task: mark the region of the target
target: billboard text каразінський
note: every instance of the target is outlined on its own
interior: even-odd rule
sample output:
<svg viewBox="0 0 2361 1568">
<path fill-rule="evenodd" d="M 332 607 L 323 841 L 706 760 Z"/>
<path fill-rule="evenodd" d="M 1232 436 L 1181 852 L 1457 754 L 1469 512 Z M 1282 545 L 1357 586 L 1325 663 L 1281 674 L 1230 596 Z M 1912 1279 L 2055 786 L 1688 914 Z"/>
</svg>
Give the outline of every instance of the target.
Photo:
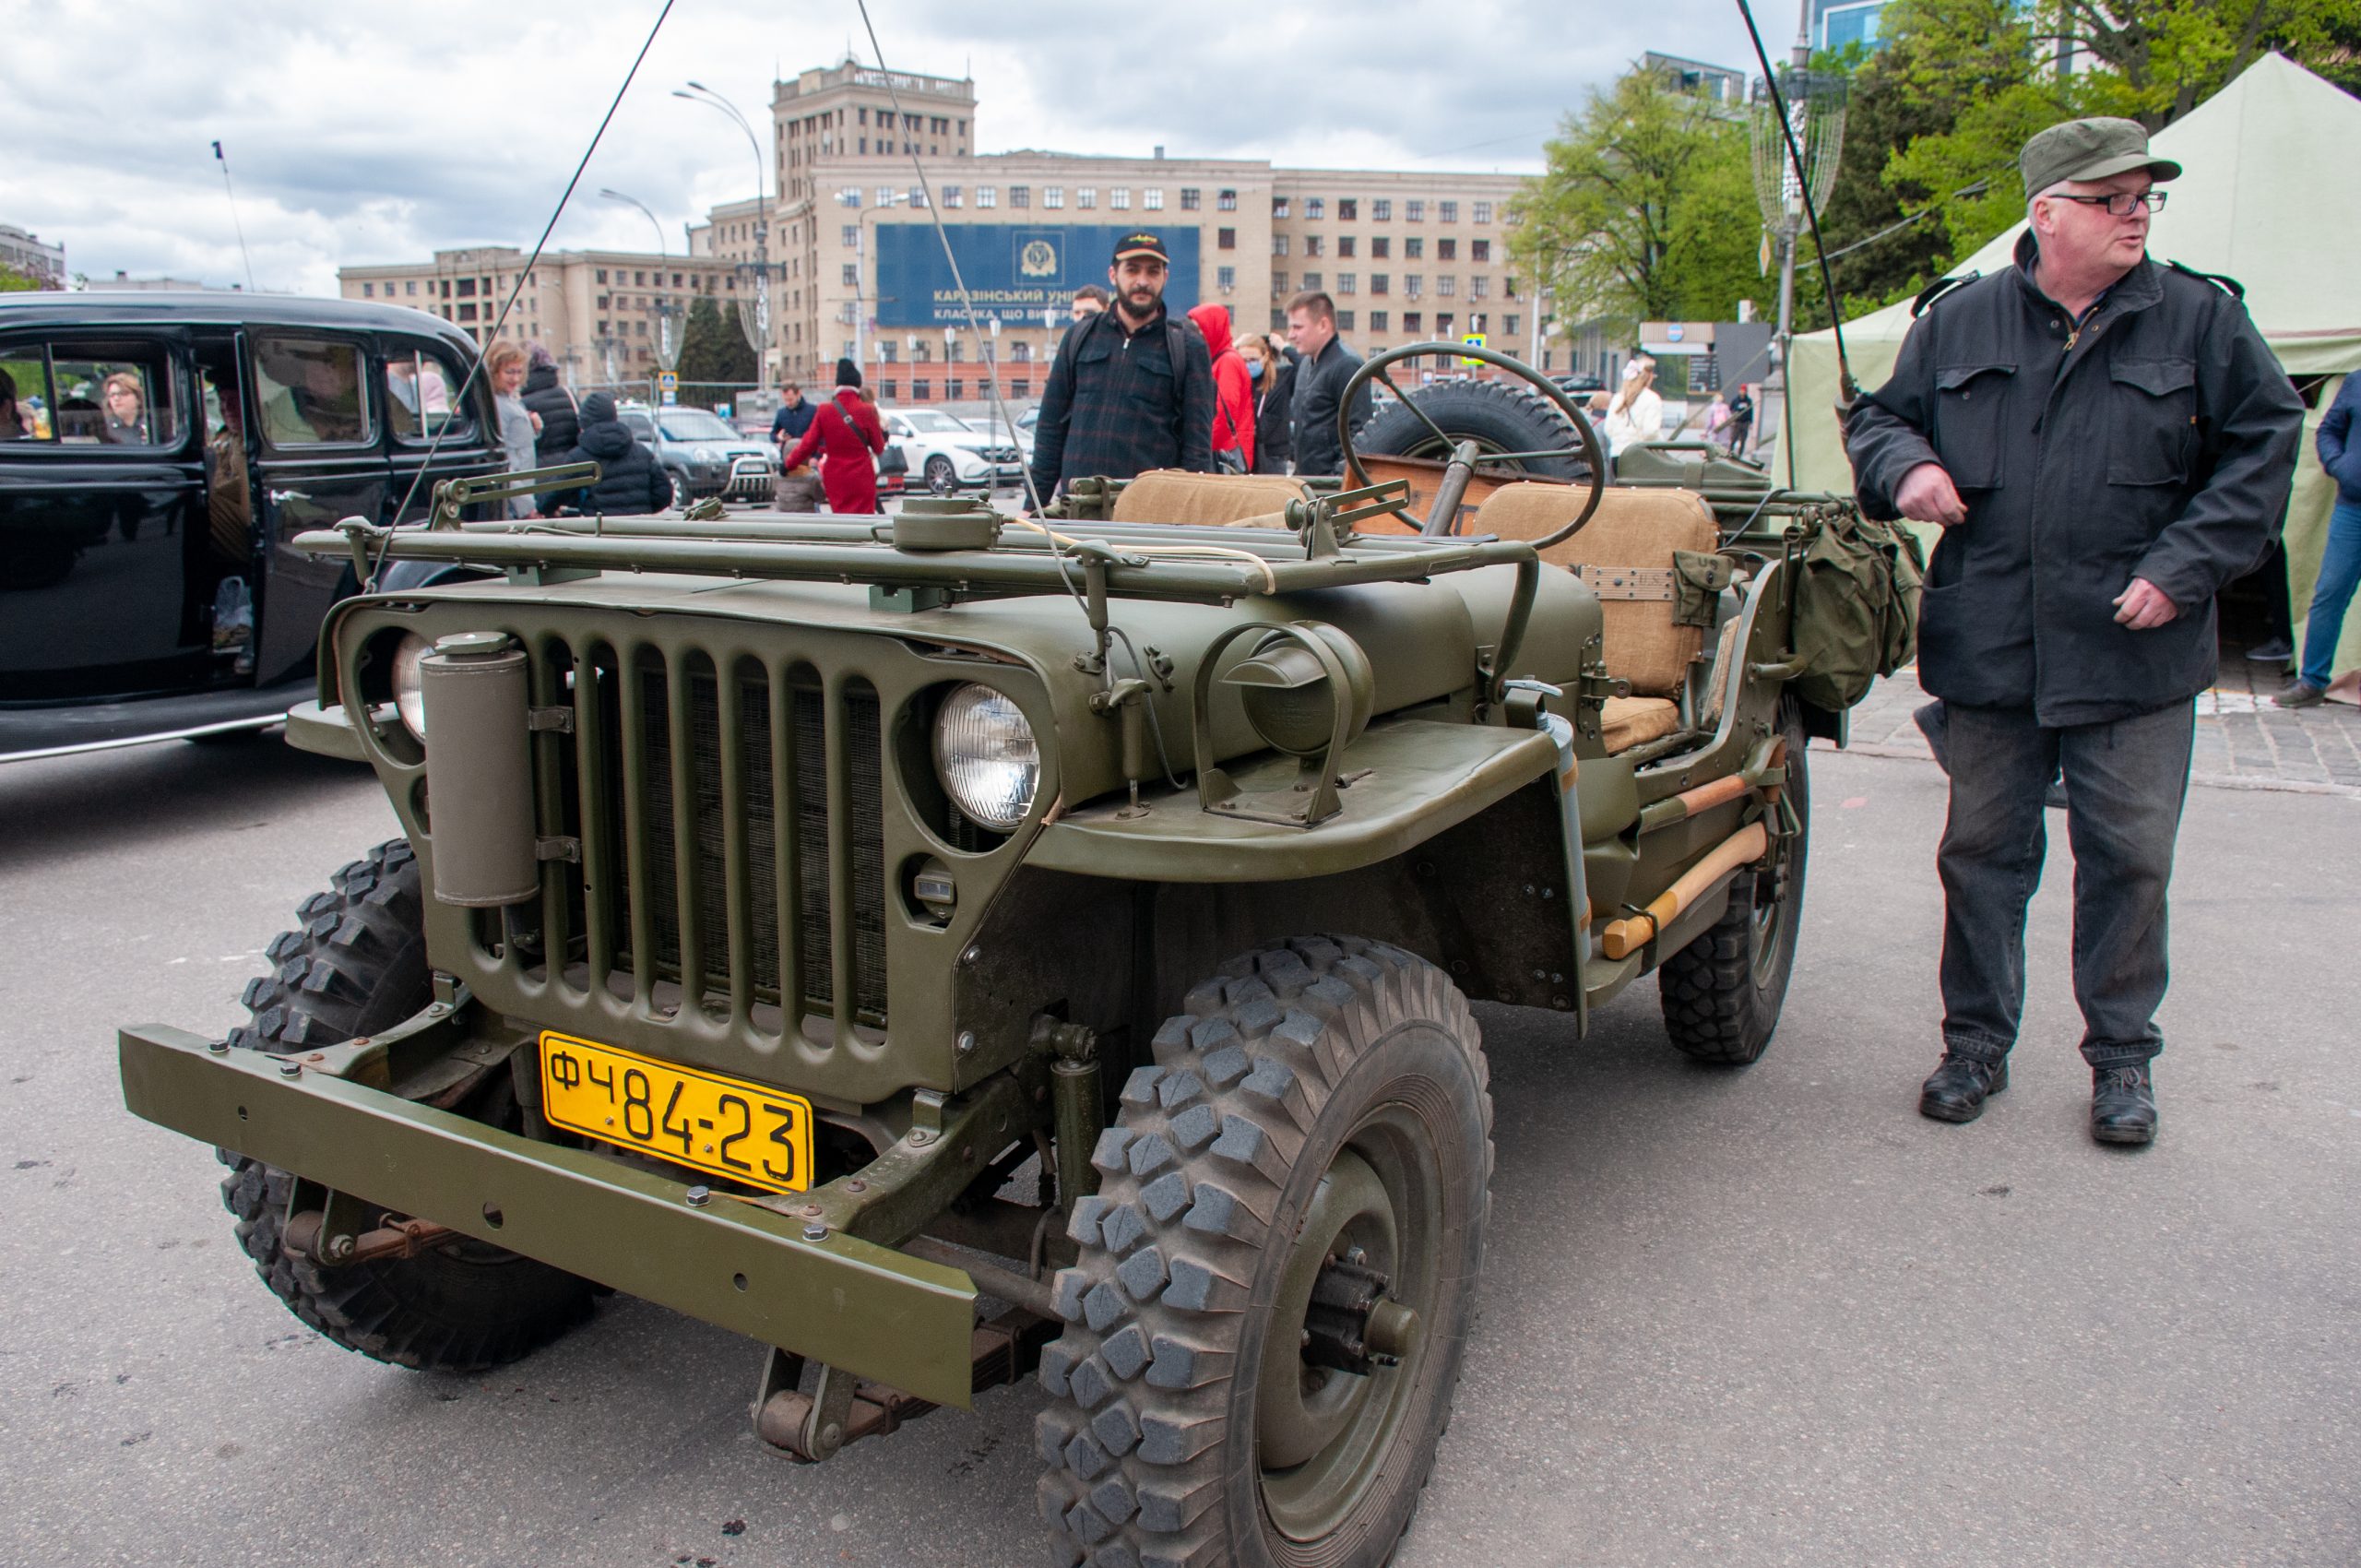
<svg viewBox="0 0 2361 1568">
<path fill-rule="evenodd" d="M 1177 316 L 1198 302 L 1199 235 L 1195 226 L 986 224 L 948 224 L 946 231 L 979 320 L 1000 317 L 1013 325 L 1038 325 L 1044 309 L 1053 310 L 1062 323 L 1074 291 L 1087 283 L 1106 287 L 1110 256 L 1120 237 L 1145 230 L 1163 238 L 1172 267 L 1165 297 L 1169 312 Z M 876 226 L 876 297 L 863 303 L 880 328 L 955 326 L 966 322 L 959 291 L 933 225 L 924 221 L 898 221 Z"/>
</svg>

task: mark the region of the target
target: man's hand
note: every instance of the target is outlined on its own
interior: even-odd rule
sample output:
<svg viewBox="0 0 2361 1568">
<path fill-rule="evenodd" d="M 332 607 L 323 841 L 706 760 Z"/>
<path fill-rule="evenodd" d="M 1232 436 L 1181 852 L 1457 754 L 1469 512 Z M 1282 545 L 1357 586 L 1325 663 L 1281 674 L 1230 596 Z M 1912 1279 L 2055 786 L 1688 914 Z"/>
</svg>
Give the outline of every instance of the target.
<svg viewBox="0 0 2361 1568">
<path fill-rule="evenodd" d="M 1895 492 L 1895 505 L 1902 516 L 1912 520 L 1948 528 L 1966 522 L 1966 510 L 1946 469 L 1939 463 L 1928 462 L 1917 465 L 1906 473 Z"/>
<path fill-rule="evenodd" d="M 2159 588 L 2144 578 L 2134 578 L 2127 589 L 2112 601 L 2118 607 L 2115 621 L 2133 630 L 2146 630 L 2163 625 L 2177 618 L 2179 612 L 2177 605 Z"/>
</svg>

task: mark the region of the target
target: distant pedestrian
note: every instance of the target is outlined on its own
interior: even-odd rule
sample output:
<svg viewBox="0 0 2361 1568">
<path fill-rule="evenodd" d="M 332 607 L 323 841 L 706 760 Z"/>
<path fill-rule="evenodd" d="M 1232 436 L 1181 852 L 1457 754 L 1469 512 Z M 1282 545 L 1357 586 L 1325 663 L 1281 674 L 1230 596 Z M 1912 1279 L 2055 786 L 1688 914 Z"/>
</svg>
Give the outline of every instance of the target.
<svg viewBox="0 0 2361 1568">
<path fill-rule="evenodd" d="M 595 461 L 600 466 L 600 477 L 593 483 L 542 494 L 539 504 L 543 516 L 556 516 L 562 507 L 570 506 L 585 516 L 629 516 L 656 514 L 668 508 L 673 496 L 670 478 L 650 452 L 618 418 L 612 398 L 603 393 L 593 393 L 579 404 L 576 443 L 555 459 L 553 466 Z"/>
<path fill-rule="evenodd" d="M 1205 339 L 1216 388 L 1216 403 L 1211 430 L 1211 445 L 1216 471 L 1243 474 L 1252 469 L 1256 437 L 1256 418 L 1252 397 L 1252 380 L 1233 341 L 1229 312 L 1227 306 L 1209 303 L 1193 307 L 1186 314 Z"/>
<path fill-rule="evenodd" d="M 791 465 L 786 461 L 789 450 L 809 432 L 818 410 L 805 398 L 801 384 L 790 380 L 780 386 L 781 405 L 775 414 L 769 432 L 780 459 L 773 491 L 776 510 L 792 513 L 817 513 L 824 494 L 817 472 L 809 463 Z"/>
<path fill-rule="evenodd" d="M 1211 437 L 1216 393 L 1206 343 L 1192 325 L 1169 315 L 1162 297 L 1169 277 L 1169 257 L 1162 239 L 1151 232 L 1132 232 L 1118 239 L 1108 275 L 1116 291 L 1112 308 L 1083 319 L 1066 333 L 1052 362 L 1036 426 L 1032 473 L 1034 493 L 1046 504 L 1060 485 L 1085 477 L 1127 479 L 1155 468 L 1213 471 Z"/>
<path fill-rule="evenodd" d="M 1254 457 L 1252 471 L 1260 474 L 1287 474 L 1290 451 L 1289 410 L 1293 388 L 1294 362 L 1279 340 L 1268 334 L 1250 333 L 1238 339 L 1235 345 L 1247 370 L 1253 391 Z"/>
<path fill-rule="evenodd" d="M 1614 453 L 1620 454 L 1635 444 L 1658 440 L 1662 437 L 1663 404 L 1661 396 L 1654 390 L 1655 362 L 1644 355 L 1635 355 L 1623 368 L 1620 386 L 1608 404 L 1603 434 L 1609 441 Z"/>
<path fill-rule="evenodd" d="M 1708 445 L 1719 450 L 1728 451 L 1728 434 L 1731 419 L 1728 404 L 1723 395 L 1717 391 L 1714 396 L 1705 413 L 1704 425 L 1704 438 Z"/>
<path fill-rule="evenodd" d="M 580 422 L 578 407 L 572 391 L 561 383 L 555 361 L 543 344 L 536 341 L 527 343 L 528 371 L 520 394 L 527 410 L 536 418 L 536 464 L 542 467 L 554 466 L 560 456 L 575 445 Z"/>
<path fill-rule="evenodd" d="M 2005 1085 L 2023 1009 L 2025 912 L 2045 856 L 2044 792 L 2062 766 L 2074 861 L 2073 984 L 2085 1026 L 2080 1051 L 2094 1073 L 2091 1134 L 2106 1144 L 2146 1145 L 2158 1126 L 2152 1065 L 2164 1042 L 2153 1019 L 2167 986 L 2167 894 L 2193 744 L 2194 699 L 2217 675 L 2215 594 L 2253 564 L 2277 533 L 2287 503 L 2303 410 L 2287 377 L 2231 289 L 2147 258 L 2150 214 L 2180 166 L 2152 155 L 2138 122 L 2086 118 L 2039 132 L 2020 154 L 2029 223 L 2009 267 L 1950 288 L 1910 327 L 1889 382 L 1854 406 L 1845 437 L 1864 507 L 1942 528 L 1923 592 L 1918 665 L 1922 685 L 1943 703 L 1950 757 L 1950 814 L 1937 859 L 1947 907 L 1940 966 L 1943 1057 L 1920 1091 L 1920 1113 L 1954 1123 L 1973 1120 Z"/>
<path fill-rule="evenodd" d="M 2355 431 L 2356 414 L 2361 414 L 2361 374 L 2348 374 L 2316 434 L 2316 454 L 2322 468 L 2339 487 L 2305 631 L 2299 675 L 2275 699 L 2281 707 L 2306 707 L 2321 702 L 2332 677 L 2333 661 L 2347 609 L 2361 580 L 2361 434 Z"/>
<path fill-rule="evenodd" d="M 1334 301 L 1325 291 L 1305 291 L 1290 298 L 1286 308 L 1289 340 L 1300 354 L 1291 402 L 1292 445 L 1296 472 L 1300 475 L 1336 475 L 1344 472 L 1344 452 L 1337 432 L 1338 406 L 1347 384 L 1364 362 L 1338 338 Z M 1375 397 L 1366 383 L 1356 394 L 1348 419 L 1350 430 L 1357 432 L 1373 414 Z"/>
<path fill-rule="evenodd" d="M 830 511 L 837 515 L 872 516 L 880 511 L 874 458 L 885 446 L 884 434 L 874 405 L 864 395 L 860 368 L 848 358 L 837 361 L 835 396 L 817 409 L 810 427 L 782 461 L 790 469 L 818 457 Z"/>
<path fill-rule="evenodd" d="M 1747 384 L 1739 383 L 1729 403 L 1731 428 L 1730 450 L 1732 455 L 1742 457 L 1748 455 L 1749 444 L 1756 412 L 1756 406 Z"/>
<path fill-rule="evenodd" d="M 518 343 L 504 340 L 496 342 L 484 352 L 484 370 L 493 393 L 504 467 L 511 473 L 528 472 L 536 467 L 536 433 L 534 417 L 523 402 L 521 389 L 528 374 L 527 352 Z M 533 496 L 518 496 L 507 503 L 512 518 L 535 517 L 537 509 Z"/>
<path fill-rule="evenodd" d="M 1107 290 L 1094 284 L 1086 284 L 1075 291 L 1070 303 L 1070 324 L 1078 324 L 1090 316 L 1100 314 L 1108 308 L 1111 297 Z"/>
</svg>

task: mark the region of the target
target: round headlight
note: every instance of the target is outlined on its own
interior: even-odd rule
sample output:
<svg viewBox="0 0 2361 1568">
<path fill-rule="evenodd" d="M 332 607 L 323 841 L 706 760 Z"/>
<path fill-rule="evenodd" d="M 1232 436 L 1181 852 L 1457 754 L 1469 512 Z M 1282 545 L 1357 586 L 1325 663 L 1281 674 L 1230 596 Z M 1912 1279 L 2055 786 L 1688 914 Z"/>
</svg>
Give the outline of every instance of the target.
<svg viewBox="0 0 2361 1568">
<path fill-rule="evenodd" d="M 392 680 L 395 700 L 401 721 L 416 739 L 423 742 L 426 730 L 422 685 L 422 660 L 432 650 L 432 644 L 416 634 L 405 634 L 401 639 L 394 655 Z"/>
<path fill-rule="evenodd" d="M 1032 804 L 1039 779 L 1039 754 L 1035 734 L 1016 704 L 999 691 L 973 683 L 958 686 L 943 700 L 936 723 L 932 751 L 938 778 L 956 808 L 979 826 L 1005 833 L 1020 826 Z"/>
</svg>

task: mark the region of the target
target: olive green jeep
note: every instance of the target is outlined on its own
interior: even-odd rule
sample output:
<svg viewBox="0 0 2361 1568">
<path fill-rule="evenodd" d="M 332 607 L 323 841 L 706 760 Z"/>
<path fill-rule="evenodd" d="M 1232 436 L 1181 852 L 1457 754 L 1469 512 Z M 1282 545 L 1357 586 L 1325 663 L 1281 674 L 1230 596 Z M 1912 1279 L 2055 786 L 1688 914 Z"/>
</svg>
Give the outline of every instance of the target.
<svg viewBox="0 0 2361 1568">
<path fill-rule="evenodd" d="M 1842 736 L 1842 716 L 1795 695 L 1797 567 L 1816 531 L 1852 523 L 1849 502 L 1774 491 L 1751 468 L 1661 455 L 1653 481 L 1518 478 L 1519 457 L 1435 432 L 1445 457 L 1402 477 L 1324 491 L 1288 480 L 1163 474 L 1081 487 L 1040 523 L 955 500 L 913 502 L 893 518 L 682 517 L 463 524 L 459 508 L 546 482 L 534 476 L 447 486 L 436 527 L 394 533 L 359 520 L 296 540 L 374 576 L 388 558 L 473 567 L 482 579 L 347 600 L 322 632 L 320 701 L 290 716 L 291 742 L 374 767 L 404 828 L 305 903 L 228 1040 L 148 1025 L 119 1035 L 129 1109 L 221 1149 L 239 1240 L 271 1289 L 325 1336 L 421 1371 L 476 1371 L 525 1354 L 587 1316 L 602 1287 L 661 1302 L 769 1347 L 753 1410 L 762 1437 L 806 1462 L 1038 1367 L 1040 1506 L 1067 1562 L 1381 1562 L 1409 1520 L 1449 1411 L 1486 1245 L 1491 1109 L 1473 999 L 1556 1011 L 1577 1037 L 1597 1006 L 1654 970 L 1672 1046 L 1714 1063 L 1751 1063 L 1774 1034 L 1805 893 L 1808 735 Z M 1596 440 L 1568 404 L 1559 443 L 1603 475 Z"/>
</svg>

